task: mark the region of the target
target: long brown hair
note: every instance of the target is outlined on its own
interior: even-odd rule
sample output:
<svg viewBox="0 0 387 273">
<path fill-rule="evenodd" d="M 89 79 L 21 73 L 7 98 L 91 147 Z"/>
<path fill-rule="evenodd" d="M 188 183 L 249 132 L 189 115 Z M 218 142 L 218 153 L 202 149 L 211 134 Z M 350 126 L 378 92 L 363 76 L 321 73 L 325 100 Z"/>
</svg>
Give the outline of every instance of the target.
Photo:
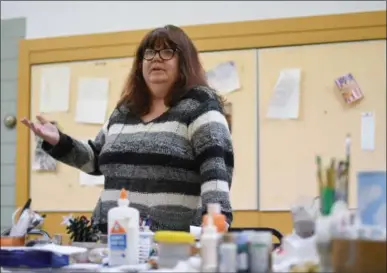
<svg viewBox="0 0 387 273">
<path fill-rule="evenodd" d="M 204 69 L 200 61 L 198 52 L 192 41 L 181 28 L 171 25 L 155 29 L 149 32 L 143 39 L 138 47 L 134 58 L 134 62 L 118 103 L 116 107 L 125 106 L 129 107 L 130 111 L 137 115 L 144 115 L 149 113 L 151 104 L 151 94 L 145 82 L 142 71 L 143 54 L 147 48 L 153 48 L 157 45 L 163 45 L 176 50 L 175 54 L 179 54 L 179 77 L 174 86 L 165 99 L 165 104 L 170 107 L 175 103 L 190 90 L 193 86 L 208 86 Z"/>
</svg>

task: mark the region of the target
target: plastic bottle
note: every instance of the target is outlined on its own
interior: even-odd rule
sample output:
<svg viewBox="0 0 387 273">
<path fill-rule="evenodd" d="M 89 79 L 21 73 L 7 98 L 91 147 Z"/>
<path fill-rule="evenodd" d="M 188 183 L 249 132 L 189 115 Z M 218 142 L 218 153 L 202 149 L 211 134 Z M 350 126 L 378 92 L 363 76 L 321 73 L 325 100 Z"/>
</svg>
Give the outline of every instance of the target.
<svg viewBox="0 0 387 273">
<path fill-rule="evenodd" d="M 237 273 L 238 269 L 237 252 L 237 245 L 235 244 L 233 234 L 229 233 L 225 233 L 223 237 L 223 241 L 219 244 L 219 257 L 218 272 L 223 273 Z"/>
<path fill-rule="evenodd" d="M 203 231 L 200 242 L 201 244 L 201 249 L 200 251 L 202 263 L 201 268 L 201 272 L 217 272 L 218 258 L 217 247 L 218 249 L 218 235 L 216 226 L 213 223 L 213 219 L 211 214 L 208 219 L 208 223 L 203 227 Z"/>
<path fill-rule="evenodd" d="M 258 273 L 264 273 L 271 272 L 272 266 L 272 258 L 271 260 L 272 252 L 272 232 L 260 231 L 255 233 L 251 234 L 250 243 L 250 268 L 251 272 Z"/>
<path fill-rule="evenodd" d="M 118 206 L 109 210 L 108 215 L 108 237 L 109 259 L 109 266 L 128 265 L 137 265 L 139 262 L 139 211 L 134 208 L 130 208 L 126 190 L 122 189 L 120 193 L 120 197 L 118 200 Z"/>
<path fill-rule="evenodd" d="M 207 205 L 207 214 L 203 216 L 203 224 L 205 227 L 208 223 L 209 214 L 210 216 L 211 214 L 213 221 L 214 225 L 216 226 L 218 234 L 219 233 L 223 233 L 227 232 L 228 227 L 227 225 L 226 218 L 221 212 L 221 208 L 219 203 L 212 203 Z"/>
</svg>

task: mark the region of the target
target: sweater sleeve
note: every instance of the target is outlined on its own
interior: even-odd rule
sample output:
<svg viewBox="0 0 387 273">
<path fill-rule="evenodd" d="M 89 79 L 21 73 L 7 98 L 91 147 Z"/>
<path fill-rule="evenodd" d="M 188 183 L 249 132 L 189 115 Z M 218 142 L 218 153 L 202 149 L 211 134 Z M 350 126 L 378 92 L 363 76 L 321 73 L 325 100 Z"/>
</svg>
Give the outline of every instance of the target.
<svg viewBox="0 0 387 273">
<path fill-rule="evenodd" d="M 43 141 L 42 148 L 48 154 L 55 159 L 63 163 L 76 168 L 82 171 L 91 175 L 101 175 L 98 165 L 98 158 L 101 150 L 105 142 L 107 131 L 108 122 L 106 122 L 94 140 L 89 140 L 86 142 L 77 140 L 61 132 L 59 142 L 55 146 L 51 145 L 45 141 Z"/>
<path fill-rule="evenodd" d="M 201 179 L 201 189 L 202 209 L 203 215 L 207 210 L 207 204 L 212 203 L 220 203 L 222 212 L 226 216 L 228 224 L 231 225 L 232 219 L 232 209 L 230 201 L 230 191 L 234 165 L 234 157 L 231 136 L 226 119 L 219 102 L 216 98 L 212 97 L 204 102 L 199 107 L 189 125 L 189 135 L 196 159 L 196 165 L 200 171 Z"/>
</svg>

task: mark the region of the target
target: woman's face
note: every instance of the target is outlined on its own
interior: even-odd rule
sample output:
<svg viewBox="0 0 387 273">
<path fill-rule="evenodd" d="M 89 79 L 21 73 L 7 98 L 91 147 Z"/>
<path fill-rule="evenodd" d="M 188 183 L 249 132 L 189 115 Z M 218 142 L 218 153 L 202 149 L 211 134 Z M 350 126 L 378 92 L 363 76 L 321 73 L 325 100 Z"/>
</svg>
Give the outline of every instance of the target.
<svg viewBox="0 0 387 273">
<path fill-rule="evenodd" d="M 154 48 L 149 48 L 145 49 L 144 54 L 142 65 L 142 70 L 143 76 L 147 85 L 155 97 L 164 97 L 168 93 L 170 89 L 178 79 L 179 71 L 179 63 L 178 59 L 179 57 L 176 50 L 170 48 L 165 46 L 157 46 Z"/>
</svg>

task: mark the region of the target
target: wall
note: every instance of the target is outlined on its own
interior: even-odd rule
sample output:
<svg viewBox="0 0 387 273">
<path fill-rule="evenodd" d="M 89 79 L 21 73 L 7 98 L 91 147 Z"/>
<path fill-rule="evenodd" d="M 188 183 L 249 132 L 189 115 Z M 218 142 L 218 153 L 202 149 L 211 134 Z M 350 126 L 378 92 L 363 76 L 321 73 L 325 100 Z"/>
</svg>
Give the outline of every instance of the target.
<svg viewBox="0 0 387 273">
<path fill-rule="evenodd" d="M 16 141 L 16 129 L 8 129 L 4 126 L 3 121 L 4 117 L 9 114 L 16 115 L 17 81 L 18 49 L 18 42 L 25 37 L 26 27 L 26 19 L 15 19 L 1 20 L 1 200 L 1 230 L 11 225 L 11 216 L 15 208 L 15 163 Z"/>
<path fill-rule="evenodd" d="M 1 1 L 1 18 L 27 17 L 27 39 L 36 38 L 94 33 L 153 28 L 165 24 L 188 25 L 254 20 L 278 18 L 356 12 L 382 10 L 386 10 L 386 1 L 380 1 L 200 1 L 196 2 L 192 1 L 156 1 L 143 2 L 135 1 L 77 1 L 65 1 L 61 2 L 55 1 Z"/>
</svg>

